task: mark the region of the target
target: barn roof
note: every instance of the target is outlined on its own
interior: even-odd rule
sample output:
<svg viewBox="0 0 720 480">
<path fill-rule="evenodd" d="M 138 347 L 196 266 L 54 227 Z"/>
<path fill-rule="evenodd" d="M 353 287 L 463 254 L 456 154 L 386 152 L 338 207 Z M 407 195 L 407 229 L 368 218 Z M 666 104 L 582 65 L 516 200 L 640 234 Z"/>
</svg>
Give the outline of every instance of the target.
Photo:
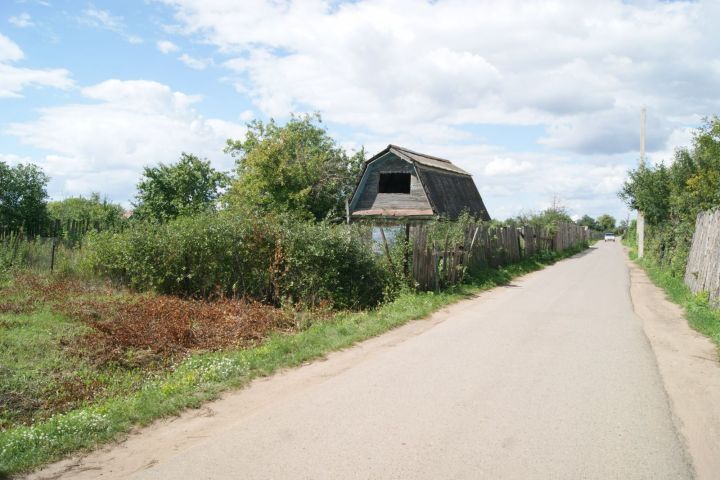
<svg viewBox="0 0 720 480">
<path fill-rule="evenodd" d="M 425 188 L 429 201 L 435 212 L 449 218 L 456 219 L 464 210 L 473 215 L 488 220 L 490 219 L 488 212 L 471 176 L 465 175 L 431 174 L 426 168 L 420 167 L 418 173 Z"/>
<path fill-rule="evenodd" d="M 349 206 L 353 218 L 426 218 L 438 215 L 453 219 L 458 217 L 464 210 L 487 221 L 490 217 L 471 175 L 448 160 L 390 144 L 384 149 L 366 161 Z M 371 203 L 358 208 L 357 204 L 367 187 L 366 179 L 375 162 L 393 156 L 412 165 L 422 188 L 427 203 L 425 207 L 417 203 L 417 195 L 407 198 L 415 200 L 407 202 L 393 194 L 381 194 L 388 195 L 382 202 L 376 203 L 377 186 L 368 188 L 369 194 L 372 199 Z"/>
<path fill-rule="evenodd" d="M 389 152 L 391 152 L 408 161 L 458 174 L 470 176 L 470 174 L 446 159 L 418 152 L 402 147 L 396 145 L 390 144 L 383 150 L 366 161 L 367 164 L 371 163 Z"/>
</svg>

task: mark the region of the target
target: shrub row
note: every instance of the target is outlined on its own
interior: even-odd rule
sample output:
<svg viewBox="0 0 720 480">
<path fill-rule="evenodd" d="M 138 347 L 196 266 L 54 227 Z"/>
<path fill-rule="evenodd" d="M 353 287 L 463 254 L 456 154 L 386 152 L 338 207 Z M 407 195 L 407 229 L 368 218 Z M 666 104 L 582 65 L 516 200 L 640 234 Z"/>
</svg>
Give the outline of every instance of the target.
<svg viewBox="0 0 720 480">
<path fill-rule="evenodd" d="M 104 232 L 89 234 L 84 245 L 85 267 L 139 291 L 153 290 L 162 293 L 205 298 L 219 295 L 254 299 L 278 305 L 287 302 L 313 305 L 328 304 L 336 308 L 361 308 L 376 305 L 382 300 L 388 274 L 381 261 L 361 239 L 360 227 L 301 222 L 278 218 L 250 218 L 227 212 L 182 218 L 162 224 L 142 223 L 118 233 Z"/>
</svg>

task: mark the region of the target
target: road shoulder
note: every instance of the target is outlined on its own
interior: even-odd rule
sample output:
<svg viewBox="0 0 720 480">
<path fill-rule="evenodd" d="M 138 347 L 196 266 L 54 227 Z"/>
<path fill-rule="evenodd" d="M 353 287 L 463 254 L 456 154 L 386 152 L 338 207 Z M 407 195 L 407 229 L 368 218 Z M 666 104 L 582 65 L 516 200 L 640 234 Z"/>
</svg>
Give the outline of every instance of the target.
<svg viewBox="0 0 720 480">
<path fill-rule="evenodd" d="M 664 385 L 670 400 L 677 428 L 684 438 L 698 479 L 715 479 L 720 471 L 720 365 L 716 347 L 711 340 L 692 329 L 684 317 L 681 307 L 667 299 L 663 291 L 652 283 L 643 270 L 633 262 L 627 260 L 630 276 L 630 294 L 635 312 L 642 321 L 643 328 L 655 354 Z"/>
</svg>

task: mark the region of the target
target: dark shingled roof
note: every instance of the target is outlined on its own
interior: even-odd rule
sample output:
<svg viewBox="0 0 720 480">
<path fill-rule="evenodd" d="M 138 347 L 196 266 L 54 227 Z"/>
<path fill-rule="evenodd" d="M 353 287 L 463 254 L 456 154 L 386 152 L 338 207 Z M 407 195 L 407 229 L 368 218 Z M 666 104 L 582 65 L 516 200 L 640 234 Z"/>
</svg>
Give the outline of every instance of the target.
<svg viewBox="0 0 720 480">
<path fill-rule="evenodd" d="M 366 161 L 364 169 L 353 196 L 354 200 L 361 191 L 362 180 L 368 170 L 371 163 L 384 157 L 389 153 L 413 165 L 432 209 L 422 211 L 410 209 L 382 209 L 374 208 L 366 210 L 354 210 L 351 215 L 358 217 L 426 217 L 430 214 L 455 219 L 465 211 L 484 220 L 490 220 L 489 214 L 470 174 L 448 160 L 407 149 L 399 146 L 390 144 L 384 149 Z"/>
<path fill-rule="evenodd" d="M 418 165 L 417 171 L 435 213 L 455 220 L 459 215 L 466 211 L 474 217 L 478 217 L 484 220 L 490 220 L 489 214 L 471 176 L 445 173 Z"/>
</svg>

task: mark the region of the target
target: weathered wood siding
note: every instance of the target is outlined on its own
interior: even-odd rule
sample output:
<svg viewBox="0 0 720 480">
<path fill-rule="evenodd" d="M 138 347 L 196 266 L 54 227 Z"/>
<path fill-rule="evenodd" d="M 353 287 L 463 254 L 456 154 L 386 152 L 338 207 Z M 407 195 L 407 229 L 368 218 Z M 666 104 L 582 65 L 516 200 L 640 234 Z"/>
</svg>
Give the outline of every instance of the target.
<svg viewBox="0 0 720 480">
<path fill-rule="evenodd" d="M 714 305 L 720 305 L 720 209 L 713 211 L 702 212 L 697 216 L 695 230 L 689 255 L 684 279 L 686 284 L 694 294 L 703 291 L 708 292 L 710 301 Z"/>
<path fill-rule="evenodd" d="M 361 194 L 353 210 L 388 209 L 431 209 L 430 205 L 422 185 L 415 172 L 413 165 L 390 153 L 384 157 L 377 160 L 369 165 Z M 410 194 L 382 193 L 378 192 L 380 173 L 409 173 L 411 177 Z"/>
<path fill-rule="evenodd" d="M 458 283 L 462 280 L 469 269 L 506 265 L 515 262 L 544 250 L 561 251 L 577 246 L 588 240 L 588 230 L 574 224 L 558 224 L 555 233 L 540 227 L 526 226 L 521 228 L 503 227 L 490 227 L 485 224 L 469 225 L 464 232 L 464 238 L 459 244 L 453 244 L 447 239 L 433 242 L 429 241 L 427 226 L 420 224 L 412 228 L 411 238 L 412 248 L 412 275 L 418 290 L 436 290 L 442 287 Z"/>
</svg>

